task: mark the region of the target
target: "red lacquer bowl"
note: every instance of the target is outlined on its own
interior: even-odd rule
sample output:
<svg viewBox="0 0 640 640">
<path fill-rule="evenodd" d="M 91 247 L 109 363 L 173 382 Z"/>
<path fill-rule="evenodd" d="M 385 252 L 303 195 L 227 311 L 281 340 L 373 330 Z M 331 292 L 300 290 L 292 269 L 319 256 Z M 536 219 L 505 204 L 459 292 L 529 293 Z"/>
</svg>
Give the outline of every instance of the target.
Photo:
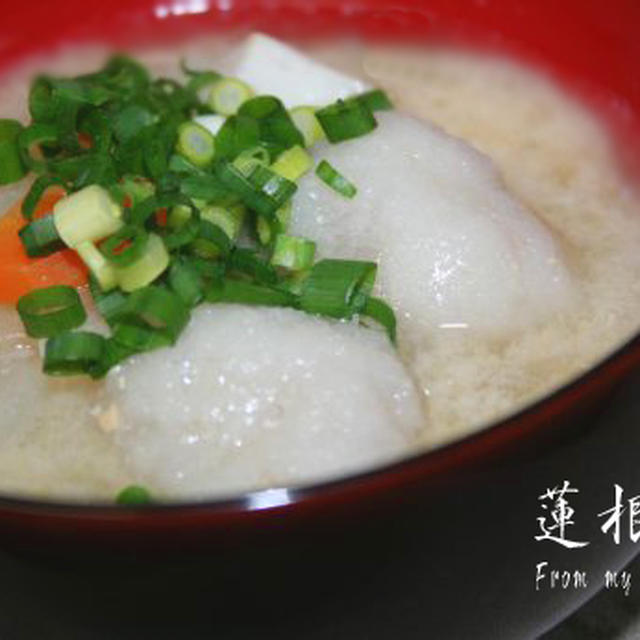
<svg viewBox="0 0 640 640">
<path fill-rule="evenodd" d="M 566 478 L 592 487 L 583 504 L 593 522 L 583 530 L 598 537 L 593 518 L 614 482 L 627 483 L 632 491 L 640 494 L 640 473 L 632 456 L 637 438 L 622 418 L 599 418 L 602 407 L 612 406 L 612 391 L 640 365 L 640 337 L 635 338 L 584 376 L 531 407 L 472 436 L 442 448 L 369 473 L 318 486 L 248 495 L 231 501 L 157 507 L 144 510 L 40 503 L 0 497 L 0 537 L 15 548 L 46 551 L 66 561 L 117 552 L 182 562 L 190 554 L 212 562 L 226 576 L 221 557 L 244 558 L 243 571 L 257 585 L 277 567 L 289 576 L 310 575 L 310 557 L 328 567 L 342 567 L 340 583 L 346 573 L 360 576 L 353 586 L 358 591 L 371 574 L 352 572 L 348 561 L 358 555 L 366 566 L 375 567 L 383 556 L 386 570 L 408 556 L 425 571 L 425 583 L 412 582 L 412 593 L 424 599 L 426 626 L 436 638 L 531 637 L 577 606 L 600 585 L 595 579 L 587 589 L 557 594 L 533 590 L 535 563 L 555 558 L 563 566 L 599 570 L 607 560 L 616 569 L 634 553 L 633 545 L 608 545 L 600 538 L 576 555 L 565 556 L 556 547 L 535 545 L 537 494 Z M 546 69 L 599 112 L 620 144 L 620 160 L 628 171 L 637 173 L 640 163 L 640 6 L 635 0 L 612 0 L 605 5 L 594 0 L 420 0 L 317 0 L 130 0 L 125 3 L 70 0 L 62 3 L 13 3 L 0 25 L 0 67 L 6 68 L 33 53 L 51 51 L 60 43 L 101 41 L 119 47 L 178 40 L 209 31 L 257 28 L 281 37 L 301 38 L 349 34 L 371 39 L 429 42 L 436 40 L 504 52 Z M 276 592 L 292 597 L 283 580 Z M 359 535 L 371 531 L 366 545 Z M 293 568 L 291 549 L 298 549 Z M 422 544 L 412 538 L 419 530 Z M 455 615 L 464 606 L 465 616 Z"/>
</svg>

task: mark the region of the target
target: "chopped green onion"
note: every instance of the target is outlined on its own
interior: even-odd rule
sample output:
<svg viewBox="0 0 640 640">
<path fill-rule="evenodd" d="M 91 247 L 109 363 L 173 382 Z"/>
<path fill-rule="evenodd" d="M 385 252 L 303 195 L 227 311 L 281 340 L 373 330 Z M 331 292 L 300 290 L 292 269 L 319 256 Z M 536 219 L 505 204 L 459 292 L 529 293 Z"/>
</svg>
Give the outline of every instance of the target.
<svg viewBox="0 0 640 640">
<path fill-rule="evenodd" d="M 218 201 L 228 195 L 228 190 L 215 176 L 207 173 L 203 175 L 191 175 L 184 178 L 180 184 L 180 191 L 183 196 L 193 199 L 200 199 L 209 202 Z"/>
<path fill-rule="evenodd" d="M 137 226 L 144 226 L 152 216 L 163 209 L 167 210 L 176 205 L 181 204 L 187 206 L 192 209 L 195 209 L 192 201 L 182 194 L 174 191 L 159 195 L 155 195 L 144 200 L 135 206 L 129 214 L 128 219 L 130 224 Z"/>
<path fill-rule="evenodd" d="M 17 138 L 22 160 L 25 166 L 37 173 L 41 173 L 45 171 L 47 163 L 42 157 L 42 150 L 39 145 L 56 143 L 60 135 L 60 131 L 56 125 L 47 123 L 34 123 L 21 130 Z M 33 152 L 39 150 L 39 154 L 37 157 Z"/>
<path fill-rule="evenodd" d="M 120 289 L 115 289 L 109 292 L 104 292 L 94 277 L 90 277 L 89 284 L 92 297 L 97 309 L 106 322 L 111 326 L 115 324 L 124 308 L 127 301 L 127 297 Z"/>
<path fill-rule="evenodd" d="M 25 175 L 26 171 L 19 150 L 18 138 L 23 128 L 20 122 L 16 120 L 6 119 L 0 119 L 0 185 L 9 184 L 18 181 Z"/>
<path fill-rule="evenodd" d="M 215 153 L 215 145 L 214 136 L 204 127 L 194 122 L 185 122 L 178 129 L 178 138 L 176 144 L 176 150 L 190 162 L 197 167 L 205 167 L 212 163 Z"/>
<path fill-rule="evenodd" d="M 310 270 L 303 270 L 299 271 L 292 271 L 287 273 L 285 278 L 279 283 L 279 288 L 284 289 L 299 297 L 302 291 L 303 285 L 309 275 Z"/>
<path fill-rule="evenodd" d="M 260 215 L 256 217 L 256 231 L 260 244 L 266 246 L 270 244 L 274 235 L 273 232 L 271 223 L 269 218 Z"/>
<path fill-rule="evenodd" d="M 255 164 L 247 176 L 231 163 L 224 162 L 218 166 L 217 174 L 222 183 L 230 190 L 237 195 L 248 208 L 268 217 L 273 217 L 276 210 L 287 202 L 297 189 L 296 184 L 277 174 L 270 169 L 259 164 Z"/>
<path fill-rule="evenodd" d="M 31 84 L 28 101 L 29 103 L 29 111 L 34 121 L 49 121 L 56 115 L 51 108 L 51 86 L 46 76 L 37 76 Z"/>
<path fill-rule="evenodd" d="M 172 229 L 181 229 L 192 217 L 192 211 L 190 207 L 182 204 L 172 207 L 168 213 L 167 222 L 167 226 Z"/>
<path fill-rule="evenodd" d="M 166 289 L 155 286 L 148 286 L 137 290 L 130 295 L 126 305 L 120 316 L 120 322 L 152 330 L 164 337 L 173 344 L 189 320 L 189 311 L 180 298 L 174 293 Z"/>
<path fill-rule="evenodd" d="M 192 307 L 201 302 L 204 296 L 204 290 L 201 276 L 191 263 L 185 260 L 177 260 L 170 266 L 168 279 L 172 290 L 177 294 L 185 305 Z"/>
<path fill-rule="evenodd" d="M 168 167 L 169 171 L 181 174 L 197 174 L 201 172 L 201 169 L 190 162 L 183 156 L 178 154 L 172 154 L 169 160 Z M 179 179 L 177 183 L 179 183 Z"/>
<path fill-rule="evenodd" d="M 317 142 L 325 138 L 324 132 L 315 114 L 316 108 L 305 106 L 299 106 L 290 110 L 289 114 L 295 126 L 301 133 L 304 139 L 304 143 L 307 148 L 312 146 Z"/>
<path fill-rule="evenodd" d="M 326 259 L 314 265 L 315 244 L 309 239 L 287 235 L 296 183 L 314 164 L 305 148 L 326 137 L 333 143 L 362 135 L 377 126 L 372 111 L 393 107 L 384 91 L 372 90 L 317 110 L 303 106 L 287 111 L 279 97 L 268 95 L 255 96 L 245 83 L 213 72 L 184 70 L 189 77 L 184 84 L 168 78 L 152 78 L 144 67 L 125 56 L 115 56 L 98 72 L 72 78 L 38 77 L 32 84 L 28 102 L 33 121 L 25 128 L 16 121 L 0 119 L 0 184 L 20 179 L 26 166 L 38 174 L 24 200 L 22 212 L 28 223 L 20 233 L 28 255 L 45 255 L 65 246 L 75 249 L 90 270 L 90 288 L 96 308 L 113 330 L 109 338 L 71 331 L 87 317 L 75 291 L 58 300 L 38 291 L 20 300 L 21 316 L 32 335 L 50 336 L 44 370 L 54 374 L 85 373 L 97 379 L 131 355 L 173 344 L 186 324 L 192 307 L 206 301 L 285 306 L 344 319 L 359 315 L 384 325 L 392 340 L 395 336 L 395 315 L 384 301 L 370 297 L 376 270 L 375 263 Z M 315 172 L 344 197 L 353 197 L 357 188 L 324 160 Z M 55 204 L 52 216 L 30 220 L 47 187 L 61 185 L 68 195 Z M 256 232 L 249 247 L 242 228 L 248 215 Z M 209 90 L 210 108 L 202 102 L 203 90 Z"/>
<path fill-rule="evenodd" d="M 131 292 L 146 286 L 150 284 L 166 270 L 170 261 L 169 253 L 161 237 L 154 233 L 149 233 L 143 250 L 134 261 L 123 266 L 119 264 L 116 267 L 116 279 L 121 289 L 126 292 Z"/>
<path fill-rule="evenodd" d="M 188 264 L 208 283 L 220 281 L 226 270 L 225 264 L 221 262 L 202 259 L 195 256 L 188 256 Z"/>
<path fill-rule="evenodd" d="M 212 110 L 223 115 L 230 116 L 236 114 L 241 105 L 254 95 L 252 89 L 245 83 L 238 79 L 232 78 L 224 78 L 214 83 L 211 89 L 208 99 L 208 103 Z"/>
<path fill-rule="evenodd" d="M 303 284 L 299 302 L 300 308 L 308 312 L 339 318 L 349 318 L 362 310 L 375 281 L 377 265 L 373 262 L 325 259 L 318 262 L 314 265 L 308 277 Z"/>
<path fill-rule="evenodd" d="M 256 230 L 259 242 L 265 246 L 269 245 L 275 236 L 281 233 L 286 233 L 290 222 L 292 209 L 291 200 L 289 200 L 283 206 L 276 210 L 274 217 L 270 219 L 259 214 L 256 218 Z"/>
<path fill-rule="evenodd" d="M 210 222 L 223 230 L 231 241 L 235 241 L 238 237 L 244 220 L 245 208 L 241 205 L 236 205 L 229 207 L 223 207 L 216 205 L 208 205 L 201 209 L 201 218 Z"/>
<path fill-rule="evenodd" d="M 51 176 L 39 176 L 33 183 L 22 203 L 22 211 L 23 217 L 27 220 L 31 220 L 38 204 L 40 200 L 48 188 L 55 185 L 66 186 L 63 180 L 57 177 Z"/>
<path fill-rule="evenodd" d="M 65 248 L 65 244 L 61 239 L 56 228 L 53 215 L 48 215 L 31 222 L 26 225 L 20 230 L 19 235 L 26 253 L 30 257 L 42 257 L 58 251 Z"/>
<path fill-rule="evenodd" d="M 67 246 L 74 248 L 79 244 L 87 241 L 94 242 L 102 239 L 118 231 L 122 226 L 122 208 L 114 202 L 107 190 L 97 185 L 90 185 L 60 200 L 54 206 L 54 215 L 55 225 L 61 238 Z"/>
<path fill-rule="evenodd" d="M 216 283 L 205 292 L 205 299 L 209 302 L 216 303 L 221 302 L 254 305 L 279 306 L 294 306 L 296 302 L 296 296 L 289 292 L 264 286 L 254 284 L 239 280 L 232 280 L 227 278 L 220 283 Z"/>
<path fill-rule="evenodd" d="M 217 225 L 205 219 L 201 219 L 199 225 L 198 237 L 193 241 L 193 251 L 199 256 L 205 258 L 215 258 L 221 256 L 226 257 L 229 253 L 231 249 L 231 242 L 225 231 Z"/>
<path fill-rule="evenodd" d="M 111 369 L 119 364 L 126 359 L 139 352 L 138 350 L 130 348 L 116 341 L 113 337 L 105 339 L 101 356 L 99 361 L 94 364 L 89 371 L 89 375 L 94 379 L 99 379 L 105 376 Z M 121 325 L 115 325 L 114 331 L 118 331 Z"/>
<path fill-rule="evenodd" d="M 79 244 L 76 248 L 76 251 L 87 267 L 103 291 L 109 291 L 117 286 L 116 271 L 113 265 L 104 256 L 104 254 L 91 242 L 87 241 Z"/>
<path fill-rule="evenodd" d="M 230 256 L 229 265 L 229 270 L 237 272 L 249 276 L 259 284 L 275 285 L 278 280 L 278 275 L 275 269 L 262 258 L 255 250 L 237 247 Z"/>
<path fill-rule="evenodd" d="M 355 185 L 348 180 L 329 163 L 325 160 L 321 160 L 316 169 L 316 175 L 324 182 L 335 191 L 348 198 L 353 198 L 357 192 Z"/>
<path fill-rule="evenodd" d="M 29 336 L 36 338 L 50 337 L 81 325 L 86 319 L 86 313 L 78 293 L 72 286 L 55 285 L 49 287 L 37 289 L 23 296 L 18 300 L 17 309 L 26 331 Z"/>
<path fill-rule="evenodd" d="M 209 70 L 203 71 L 194 70 L 187 67 L 185 61 L 181 60 L 180 65 L 182 72 L 186 75 L 190 77 L 187 87 L 190 91 L 197 93 L 202 89 L 210 86 L 222 78 L 218 72 Z"/>
<path fill-rule="evenodd" d="M 382 110 L 393 110 L 393 104 L 384 90 L 374 89 L 363 93 L 353 97 L 351 100 L 355 100 L 360 102 L 372 112 Z"/>
<path fill-rule="evenodd" d="M 215 141 L 216 145 L 216 157 L 219 159 L 225 159 L 232 160 L 244 151 L 255 148 L 260 143 L 260 127 L 257 121 L 251 117 L 238 115 L 228 117 L 216 135 Z"/>
<path fill-rule="evenodd" d="M 369 317 L 384 327 L 392 343 L 396 344 L 396 318 L 393 309 L 382 299 L 375 297 L 369 296 L 365 304 L 360 313 L 364 316 Z"/>
<path fill-rule="evenodd" d="M 112 186 L 110 190 L 111 195 L 118 204 L 125 205 L 129 207 L 134 207 L 146 200 L 154 196 L 156 190 L 154 184 L 146 178 L 126 175 L 120 182 Z"/>
<path fill-rule="evenodd" d="M 171 346 L 172 342 L 166 335 L 155 330 L 149 327 L 136 325 L 125 322 L 120 322 L 114 327 L 112 338 L 113 342 L 121 348 L 125 353 L 125 357 L 135 354 Z M 113 351 L 107 355 L 110 359 L 114 356 Z"/>
<path fill-rule="evenodd" d="M 146 249 L 149 238 L 149 235 L 143 227 L 135 225 L 125 225 L 103 242 L 100 247 L 100 251 L 105 258 L 110 263 L 117 267 L 126 267 L 134 263 L 142 256 Z"/>
<path fill-rule="evenodd" d="M 43 371 L 50 375 L 76 375 L 82 373 L 91 374 L 93 368 L 99 365 L 102 357 L 106 341 L 104 337 L 95 333 L 80 331 L 62 333 L 50 338 L 46 343 L 43 367 Z"/>
<path fill-rule="evenodd" d="M 266 148 L 258 144 L 257 146 L 246 149 L 239 153 L 233 163 L 240 168 L 240 167 L 244 166 L 244 160 L 250 160 L 257 161 L 264 165 L 268 165 L 270 162 L 270 153 Z"/>
<path fill-rule="evenodd" d="M 295 182 L 312 168 L 313 161 L 312 157 L 301 147 L 297 145 L 282 152 L 275 162 L 271 165 L 271 169 L 278 174 L 291 181 Z"/>
<path fill-rule="evenodd" d="M 372 131 L 378 125 L 372 113 L 366 105 L 357 100 L 344 101 L 339 99 L 337 102 L 318 110 L 315 114 L 330 143 L 336 143 L 364 135 Z"/>
<path fill-rule="evenodd" d="M 316 248 L 316 244 L 308 239 L 301 237 L 280 234 L 276 238 L 272 257 L 270 261 L 272 265 L 285 268 L 291 271 L 298 271 L 308 269 L 313 264 Z"/>
<path fill-rule="evenodd" d="M 145 128 L 155 124 L 159 121 L 159 115 L 148 109 L 138 104 L 132 104 L 117 112 L 113 117 L 113 130 L 116 137 L 123 142 L 127 142 L 136 138 L 141 132 Z"/>
<path fill-rule="evenodd" d="M 251 118 L 258 122 L 259 130 L 259 142 L 268 147 L 274 157 L 283 151 L 295 145 L 304 146 L 304 138 L 293 122 L 288 112 L 281 101 L 273 96 L 258 96 L 245 102 L 238 111 L 239 115 Z"/>
<path fill-rule="evenodd" d="M 123 506 L 137 506 L 149 504 L 152 500 L 149 491 L 144 487 L 137 485 L 130 485 L 121 490 L 116 497 L 116 503 Z"/>
<path fill-rule="evenodd" d="M 197 238 L 200 232 L 200 219 L 192 219 L 190 215 L 189 218 L 174 232 L 164 236 L 164 241 L 165 245 L 169 251 L 173 251 L 192 245 Z"/>
</svg>

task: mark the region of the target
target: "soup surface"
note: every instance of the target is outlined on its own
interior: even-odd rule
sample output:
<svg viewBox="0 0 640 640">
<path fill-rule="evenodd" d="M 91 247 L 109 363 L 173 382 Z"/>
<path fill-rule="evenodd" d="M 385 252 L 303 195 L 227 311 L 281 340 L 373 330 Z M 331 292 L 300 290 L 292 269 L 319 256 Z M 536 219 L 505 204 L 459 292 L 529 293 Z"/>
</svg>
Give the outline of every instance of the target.
<svg viewBox="0 0 640 640">
<path fill-rule="evenodd" d="M 443 321 L 424 326 L 410 312 L 400 313 L 398 353 L 376 332 L 347 323 L 319 320 L 291 310 L 260 310 L 229 306 L 201 308 L 175 349 L 137 357 L 99 382 L 76 379 L 53 379 L 42 376 L 38 343 L 25 336 L 14 308 L 0 305 L 0 493 L 109 501 L 123 485 L 142 482 L 159 498 L 199 498 L 336 477 L 456 439 L 518 409 L 588 369 L 637 330 L 640 303 L 640 198 L 618 169 L 611 141 L 595 116 L 542 74 L 509 60 L 443 48 L 412 50 L 333 43 L 314 46 L 309 55 L 390 92 L 397 110 L 432 123 L 490 157 L 498 169 L 498 181 L 542 222 L 567 270 L 567 285 L 557 283 L 566 275 L 541 280 L 541 292 L 551 303 L 542 316 L 532 309 L 512 324 L 500 309 L 485 315 L 481 327 Z M 98 48 L 61 51 L 54 60 L 34 60 L 5 77 L 0 88 L 0 116 L 25 119 L 28 82 L 35 71 L 77 74 L 99 67 L 106 53 Z M 178 76 L 177 61 L 184 55 L 193 67 L 214 67 L 229 43 L 208 38 L 171 51 L 139 51 L 135 55 L 158 73 Z M 0 210 L 5 210 L 25 192 L 26 183 L 0 188 Z M 381 117 L 379 142 L 386 126 L 398 140 L 404 126 L 389 116 Z M 344 246 L 318 228 L 319 249 Z M 215 380 L 218 401 L 192 391 Z M 315 232 L 294 212 L 294 226 L 313 238 Z M 189 360 L 182 356 L 187 345 L 199 353 Z M 348 246 L 359 246 L 357 237 L 347 237 Z M 303 191 L 313 201 L 313 190 Z"/>
</svg>

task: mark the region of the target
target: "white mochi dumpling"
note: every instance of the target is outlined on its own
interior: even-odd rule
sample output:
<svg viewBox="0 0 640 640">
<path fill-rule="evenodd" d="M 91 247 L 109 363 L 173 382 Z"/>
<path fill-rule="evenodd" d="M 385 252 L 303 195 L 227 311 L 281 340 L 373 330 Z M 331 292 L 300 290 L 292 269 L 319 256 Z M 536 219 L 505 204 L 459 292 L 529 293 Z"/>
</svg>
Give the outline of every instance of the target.
<svg viewBox="0 0 640 640">
<path fill-rule="evenodd" d="M 288 109 L 300 105 L 323 106 L 340 98 L 347 98 L 371 88 L 367 83 L 337 71 L 315 61 L 293 48 L 275 39 L 260 33 L 254 33 L 248 37 L 228 56 L 219 63 L 219 67 L 225 74 L 239 78 L 251 86 L 256 94 L 276 95 Z"/>
<path fill-rule="evenodd" d="M 401 320 L 399 338 L 408 330 L 418 337 L 439 328 L 460 327 L 497 335 L 527 326 L 564 307 L 573 297 L 573 282 L 551 232 L 506 191 L 490 159 L 461 141 L 428 124 L 394 112 L 376 114 L 380 125 L 370 134 L 335 145 L 324 143 L 313 148 L 317 160 L 324 158 L 356 185 L 358 193 L 350 200 L 330 189 L 313 172 L 302 179 L 293 201 L 291 233 L 311 238 L 318 242 L 318 256 L 376 260 L 379 265 L 378 282 L 379 292 L 392 303 Z"/>
<path fill-rule="evenodd" d="M 238 305 L 216 305 L 200 307 L 175 347 L 134 357 L 108 376 L 106 406 L 117 405 L 118 425 L 115 435 L 134 478 L 163 497 L 202 498 L 258 488 L 287 486 L 330 478 L 363 469 L 410 453 L 426 424 L 418 391 L 383 333 L 352 324 L 323 319 L 288 309 L 247 307 Z"/>
</svg>

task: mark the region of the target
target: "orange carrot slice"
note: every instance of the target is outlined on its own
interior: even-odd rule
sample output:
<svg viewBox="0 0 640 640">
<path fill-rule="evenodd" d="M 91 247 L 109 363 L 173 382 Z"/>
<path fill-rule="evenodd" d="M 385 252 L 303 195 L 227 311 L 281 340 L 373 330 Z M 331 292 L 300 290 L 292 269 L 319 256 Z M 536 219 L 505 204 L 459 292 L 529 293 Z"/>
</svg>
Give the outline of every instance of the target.
<svg viewBox="0 0 640 640">
<path fill-rule="evenodd" d="M 36 288 L 58 284 L 80 286 L 87 283 L 87 268 L 74 251 L 66 250 L 41 258 L 29 258 L 24 251 L 18 232 L 26 223 L 21 213 L 21 202 L 17 202 L 6 214 L 0 216 L 0 303 L 15 304 L 21 296 Z M 65 194 L 61 188 L 51 188 L 42 196 L 35 213 L 35 218 L 50 214 L 53 206 Z"/>
</svg>

